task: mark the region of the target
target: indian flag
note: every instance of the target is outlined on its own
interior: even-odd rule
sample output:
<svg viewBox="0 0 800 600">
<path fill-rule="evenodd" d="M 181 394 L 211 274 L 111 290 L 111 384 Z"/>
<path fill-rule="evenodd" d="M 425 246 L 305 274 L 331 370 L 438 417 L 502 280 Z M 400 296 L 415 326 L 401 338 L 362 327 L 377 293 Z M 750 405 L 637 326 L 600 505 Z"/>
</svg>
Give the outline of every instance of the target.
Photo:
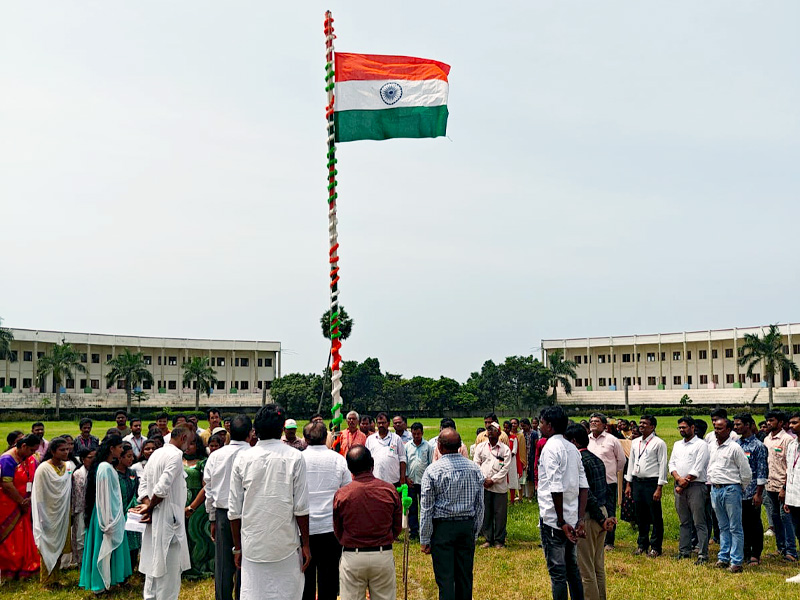
<svg viewBox="0 0 800 600">
<path fill-rule="evenodd" d="M 448 77 L 450 66 L 434 60 L 400 56 L 335 53 L 335 89 L 334 112 L 335 138 L 337 142 L 361 140 L 382 140 L 392 138 L 419 138 L 445 136 L 448 115 L 447 102 L 449 88 Z"/>
</svg>

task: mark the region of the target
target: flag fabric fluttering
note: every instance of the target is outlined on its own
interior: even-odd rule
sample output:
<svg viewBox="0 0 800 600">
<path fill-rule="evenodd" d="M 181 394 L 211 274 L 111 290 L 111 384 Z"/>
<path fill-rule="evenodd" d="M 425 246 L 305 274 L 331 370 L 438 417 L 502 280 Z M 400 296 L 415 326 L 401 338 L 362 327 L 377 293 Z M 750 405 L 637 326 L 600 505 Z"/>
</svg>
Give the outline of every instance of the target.
<svg viewBox="0 0 800 600">
<path fill-rule="evenodd" d="M 334 126 L 336 142 L 363 140 L 381 140 L 393 138 L 416 138 L 445 136 L 448 116 L 447 102 L 449 89 L 448 78 L 450 66 L 438 61 L 413 57 L 343 53 L 336 52 L 335 57 L 335 81 Z"/>
</svg>

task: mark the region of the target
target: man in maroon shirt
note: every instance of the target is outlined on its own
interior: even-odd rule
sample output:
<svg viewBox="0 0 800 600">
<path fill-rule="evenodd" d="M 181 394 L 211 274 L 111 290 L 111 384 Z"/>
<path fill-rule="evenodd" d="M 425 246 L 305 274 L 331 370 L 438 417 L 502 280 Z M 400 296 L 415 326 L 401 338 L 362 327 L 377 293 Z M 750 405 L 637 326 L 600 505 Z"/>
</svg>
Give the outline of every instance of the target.
<svg viewBox="0 0 800 600">
<path fill-rule="evenodd" d="M 355 445 L 348 451 L 346 457 L 348 466 L 353 478 L 351 483 L 339 489 L 334 495 L 333 514 L 334 532 L 343 549 L 340 565 L 340 600 L 363 600 L 367 588 L 371 600 L 396 600 L 396 577 L 392 544 L 402 531 L 402 506 L 398 493 L 392 485 L 375 478 L 372 474 L 373 460 L 370 451 L 362 445 Z"/>
</svg>

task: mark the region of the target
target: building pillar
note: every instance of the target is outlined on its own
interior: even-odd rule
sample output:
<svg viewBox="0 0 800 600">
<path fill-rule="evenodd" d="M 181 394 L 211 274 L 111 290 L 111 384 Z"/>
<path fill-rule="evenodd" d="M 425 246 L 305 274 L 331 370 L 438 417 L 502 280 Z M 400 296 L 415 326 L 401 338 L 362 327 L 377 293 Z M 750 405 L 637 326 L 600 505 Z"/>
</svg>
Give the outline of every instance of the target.
<svg viewBox="0 0 800 600">
<path fill-rule="evenodd" d="M 683 385 L 688 385 L 688 370 L 687 349 L 686 332 L 684 332 L 683 347 L 683 356 L 682 354 L 684 368 Z"/>
<path fill-rule="evenodd" d="M 40 391 L 40 387 L 38 384 L 38 340 L 34 340 L 32 361 L 33 371 L 32 379 L 33 387 L 38 391 Z"/>
<path fill-rule="evenodd" d="M 87 388 L 91 388 L 91 373 L 92 369 L 91 350 L 91 345 L 87 342 L 86 346 L 87 352 L 87 369 L 86 373 L 87 381 Z"/>
<path fill-rule="evenodd" d="M 715 387 L 714 384 L 713 356 L 712 349 L 711 332 L 709 329 L 708 346 L 708 351 L 709 375 L 709 388 Z"/>
<path fill-rule="evenodd" d="M 257 365 L 258 351 L 254 349 L 253 353 L 252 362 L 250 370 L 250 374 L 251 382 L 255 384 L 255 386 L 252 390 L 253 393 L 260 391 L 261 385 L 261 381 L 258 375 L 258 369 Z"/>
<path fill-rule="evenodd" d="M 734 336 L 733 340 L 734 344 L 734 350 L 735 372 L 734 388 L 741 388 L 742 386 L 740 382 L 740 372 L 738 346 L 738 332 L 736 328 L 734 328 Z"/>
<path fill-rule="evenodd" d="M 635 373 L 634 377 L 635 377 L 633 384 L 638 387 L 639 383 L 639 369 L 638 352 L 637 339 L 634 334 L 633 354 L 633 358 L 635 365 Z"/>
<path fill-rule="evenodd" d="M 587 354 L 586 353 L 587 366 L 587 377 L 589 380 L 586 385 L 587 385 L 588 391 L 592 391 L 594 388 L 592 385 L 592 378 L 591 371 L 592 365 L 591 354 L 590 341 L 587 337 L 587 344 L 586 348 Z"/>
<path fill-rule="evenodd" d="M 657 389 L 664 389 L 667 387 L 662 383 L 663 377 L 663 365 L 662 354 L 661 335 L 659 332 L 658 337 L 658 352 L 657 356 L 659 367 L 659 373 L 657 385 Z M 664 387 L 662 388 L 662 384 Z"/>
<path fill-rule="evenodd" d="M 161 389 L 162 385 L 166 393 L 167 389 L 167 383 L 165 377 L 165 365 L 166 361 L 165 350 L 162 344 L 161 352 L 160 371 L 160 377 L 161 385 L 157 386 Z"/>
<path fill-rule="evenodd" d="M 611 374 L 609 382 L 609 387 L 614 386 L 615 372 L 615 358 L 613 342 L 613 338 L 609 338 L 610 358 L 611 370 Z M 613 388 L 616 389 L 616 386 Z"/>
</svg>

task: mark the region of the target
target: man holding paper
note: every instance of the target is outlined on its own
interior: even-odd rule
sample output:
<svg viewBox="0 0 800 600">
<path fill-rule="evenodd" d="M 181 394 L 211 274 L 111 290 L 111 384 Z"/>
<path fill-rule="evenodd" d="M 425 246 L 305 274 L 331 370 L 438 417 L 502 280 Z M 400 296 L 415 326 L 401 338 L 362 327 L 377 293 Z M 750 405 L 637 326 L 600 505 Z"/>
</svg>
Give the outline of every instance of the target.
<svg viewBox="0 0 800 600">
<path fill-rule="evenodd" d="M 169 443 L 154 452 L 148 461 L 141 478 L 139 500 L 143 503 L 131 511 L 141 515 L 141 522 L 147 524 L 143 536 L 139 569 L 146 577 L 144 587 L 144 600 L 177 600 L 180 591 L 181 573 L 191 568 L 185 525 L 184 511 L 186 504 L 187 493 L 182 458 L 194 433 L 190 426 L 182 424 L 172 430 Z"/>
</svg>

